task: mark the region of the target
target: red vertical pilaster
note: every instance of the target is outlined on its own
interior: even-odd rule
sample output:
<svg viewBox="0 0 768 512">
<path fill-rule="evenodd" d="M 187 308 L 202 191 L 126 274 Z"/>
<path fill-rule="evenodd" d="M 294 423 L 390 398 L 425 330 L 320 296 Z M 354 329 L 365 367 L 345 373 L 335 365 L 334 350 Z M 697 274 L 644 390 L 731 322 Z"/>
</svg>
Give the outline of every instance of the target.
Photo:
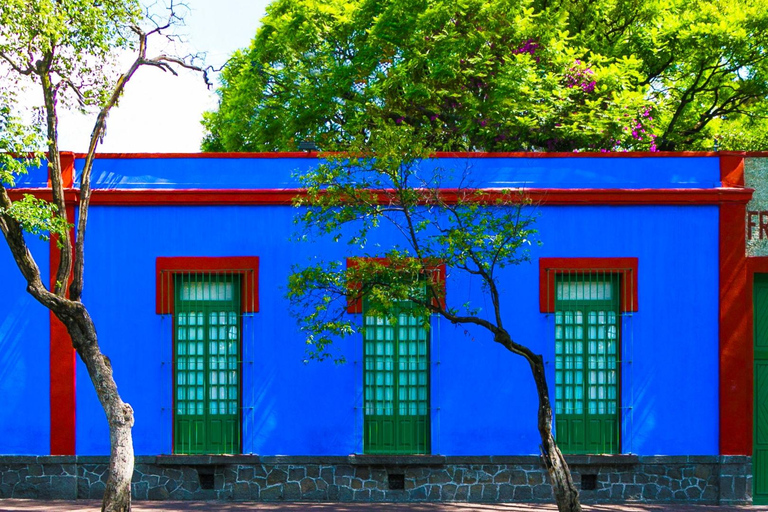
<svg viewBox="0 0 768 512">
<path fill-rule="evenodd" d="M 75 429 L 76 397 L 75 393 L 76 357 L 69 335 L 64 325 L 53 314 L 49 313 L 50 319 L 50 455 L 75 455 Z M 71 189 L 74 175 L 74 153 L 62 153 L 61 158 L 64 187 Z M 60 259 L 60 252 L 57 246 L 57 237 L 51 237 L 49 249 L 50 255 L 50 285 L 52 290 L 55 284 L 56 275 Z M 67 205 L 67 215 L 69 222 L 74 223 L 75 205 Z"/>
<path fill-rule="evenodd" d="M 724 203 L 720 204 L 719 229 L 719 268 L 720 303 L 719 326 L 720 354 L 720 453 L 724 455 L 750 455 L 752 450 L 753 384 L 752 375 L 753 362 L 752 347 L 752 307 L 749 295 L 745 232 L 746 205 L 742 203 Z M 721 178 L 724 187 L 744 187 L 744 155 L 721 155 L 720 160 Z"/>
</svg>

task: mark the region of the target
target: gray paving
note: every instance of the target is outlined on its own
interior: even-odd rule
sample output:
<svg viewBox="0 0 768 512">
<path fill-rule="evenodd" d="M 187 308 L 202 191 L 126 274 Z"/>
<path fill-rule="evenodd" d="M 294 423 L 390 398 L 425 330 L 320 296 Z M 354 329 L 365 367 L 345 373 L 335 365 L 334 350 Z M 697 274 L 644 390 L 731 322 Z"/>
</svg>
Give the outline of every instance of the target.
<svg viewBox="0 0 768 512">
<path fill-rule="evenodd" d="M 446 503 L 271 503 L 200 501 L 134 501 L 132 508 L 137 512 L 164 511 L 168 512 L 211 511 L 236 512 L 245 511 L 332 512 L 520 512 L 548 511 L 556 512 L 556 506 L 548 504 L 518 504 L 508 503 L 486 504 Z M 681 505 L 675 504 L 606 504 L 584 505 L 584 512 L 709 512 L 768 511 L 768 506 Z M 95 500 L 55 501 L 8 499 L 0 501 L 0 511 L 31 511 L 64 512 L 72 511 L 99 512 L 101 503 Z"/>
</svg>

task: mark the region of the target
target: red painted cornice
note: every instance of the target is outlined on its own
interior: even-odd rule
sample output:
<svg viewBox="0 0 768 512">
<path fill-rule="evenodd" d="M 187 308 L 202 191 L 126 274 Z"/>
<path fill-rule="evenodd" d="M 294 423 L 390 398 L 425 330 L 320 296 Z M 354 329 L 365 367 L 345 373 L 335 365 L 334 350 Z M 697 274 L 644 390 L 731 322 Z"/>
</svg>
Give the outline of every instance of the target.
<svg viewBox="0 0 768 512">
<path fill-rule="evenodd" d="M 754 189 L 736 187 L 699 189 L 524 189 L 519 195 L 500 189 L 484 189 L 482 194 L 469 197 L 475 201 L 492 203 L 500 199 L 509 200 L 529 200 L 536 204 L 547 205 L 717 205 L 725 203 L 747 203 L 751 198 Z M 306 197 L 306 189 L 215 189 L 211 190 L 201 189 L 97 189 L 92 191 L 91 204 L 115 206 L 186 205 L 290 205 L 294 197 Z M 24 193 L 51 200 L 50 189 L 9 189 L 11 199 L 19 199 Z M 455 203 L 461 195 L 471 194 L 470 190 L 442 189 L 440 194 L 447 203 Z M 79 190 L 69 189 L 64 192 L 67 201 L 79 201 Z M 384 191 L 380 199 L 383 204 L 389 202 Z"/>
</svg>

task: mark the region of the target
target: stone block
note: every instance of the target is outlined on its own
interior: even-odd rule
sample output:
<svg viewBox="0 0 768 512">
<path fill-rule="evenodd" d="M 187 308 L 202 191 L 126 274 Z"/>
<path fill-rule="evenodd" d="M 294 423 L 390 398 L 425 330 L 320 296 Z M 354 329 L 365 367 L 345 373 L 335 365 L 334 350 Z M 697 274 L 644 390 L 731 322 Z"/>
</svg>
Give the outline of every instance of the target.
<svg viewBox="0 0 768 512">
<path fill-rule="evenodd" d="M 661 487 L 657 495 L 657 500 L 661 502 L 670 501 L 673 499 L 673 492 L 667 487 Z"/>
<path fill-rule="evenodd" d="M 370 501 L 371 491 L 368 489 L 362 489 L 360 490 L 354 491 L 353 496 L 353 500 L 357 502 L 366 502 Z"/>
<path fill-rule="evenodd" d="M 427 486 L 423 485 L 413 489 L 408 492 L 409 499 L 413 501 L 425 501 L 427 497 Z"/>
<path fill-rule="evenodd" d="M 299 483 L 302 496 L 304 496 L 309 493 L 316 491 L 318 489 L 317 485 L 313 479 L 309 478 L 303 478 Z"/>
<path fill-rule="evenodd" d="M 427 481 L 431 484 L 444 484 L 452 481 L 451 477 L 446 470 L 442 469 L 440 470 L 436 470 L 431 473 Z"/>
<path fill-rule="evenodd" d="M 331 467 L 323 467 L 320 472 L 320 478 L 325 481 L 329 485 L 334 483 L 334 469 Z"/>
<path fill-rule="evenodd" d="M 52 476 L 50 480 L 51 498 L 57 499 L 72 500 L 77 499 L 77 479 L 76 477 L 64 474 L 60 476 Z"/>
<path fill-rule="evenodd" d="M 624 488 L 624 499 L 629 500 L 637 500 L 641 499 L 642 493 L 642 486 L 635 484 L 627 484 Z"/>
<path fill-rule="evenodd" d="M 455 483 L 447 483 L 441 487 L 440 492 L 440 499 L 443 501 L 454 501 L 458 487 Z"/>
<path fill-rule="evenodd" d="M 507 468 L 496 473 L 493 477 L 493 482 L 497 484 L 510 483 L 511 473 Z"/>
<path fill-rule="evenodd" d="M 483 486 L 482 499 L 483 502 L 491 502 L 498 501 L 499 491 L 499 485 L 493 484 L 487 484 Z"/>
<path fill-rule="evenodd" d="M 339 501 L 345 502 L 349 502 L 353 500 L 354 496 L 354 492 L 348 487 L 342 487 L 332 486 L 338 488 L 338 497 Z"/>
<path fill-rule="evenodd" d="M 284 483 L 287 481 L 288 475 L 285 471 L 276 468 L 271 470 L 267 476 L 267 485 L 270 486 Z"/>
<path fill-rule="evenodd" d="M 371 472 L 370 467 L 364 466 L 359 466 L 354 468 L 354 477 L 363 480 L 367 480 L 371 478 Z"/>
<path fill-rule="evenodd" d="M 271 487 L 262 487 L 259 491 L 259 499 L 262 501 L 278 501 L 283 499 L 283 491 L 282 486 L 278 485 L 274 485 Z"/>
<path fill-rule="evenodd" d="M 498 487 L 498 500 L 502 502 L 508 502 L 514 500 L 514 492 L 515 486 L 508 484 L 500 484 Z"/>
<path fill-rule="evenodd" d="M 514 488 L 514 501 L 524 502 L 528 502 L 533 500 L 533 488 L 526 486 L 518 486 Z"/>
<path fill-rule="evenodd" d="M 544 473 L 540 471 L 530 471 L 526 473 L 527 481 L 527 485 L 533 486 L 540 485 L 546 483 L 544 477 Z"/>
<path fill-rule="evenodd" d="M 536 501 L 542 500 L 549 500 L 552 496 L 552 490 L 550 485 L 545 485 L 544 484 L 533 487 L 533 496 Z"/>
<path fill-rule="evenodd" d="M 236 482 L 249 482 L 255 478 L 255 471 L 253 466 L 238 466 Z"/>
<path fill-rule="evenodd" d="M 643 487 L 642 494 L 642 498 L 647 501 L 656 501 L 659 491 L 659 486 L 655 484 L 648 484 Z"/>
<path fill-rule="evenodd" d="M 296 501 L 302 498 L 301 488 L 298 482 L 287 482 L 283 487 L 283 499 L 291 501 Z"/>
</svg>

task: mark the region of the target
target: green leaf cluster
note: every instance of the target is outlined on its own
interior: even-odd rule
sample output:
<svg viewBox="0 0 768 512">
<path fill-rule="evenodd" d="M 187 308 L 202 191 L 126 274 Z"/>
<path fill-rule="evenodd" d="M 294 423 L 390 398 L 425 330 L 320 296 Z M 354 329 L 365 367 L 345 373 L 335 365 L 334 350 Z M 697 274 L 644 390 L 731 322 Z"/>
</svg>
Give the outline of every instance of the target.
<svg viewBox="0 0 768 512">
<path fill-rule="evenodd" d="M 17 221 L 25 232 L 38 236 L 42 240 L 48 241 L 51 234 L 63 235 L 65 231 L 71 227 L 64 218 L 58 215 L 58 208 L 54 204 L 29 194 L 24 194 L 23 198 L 15 201 L 7 208 L 0 208 L 0 215 L 5 215 Z"/>
<path fill-rule="evenodd" d="M 16 181 L 16 177 L 27 173 L 29 167 L 36 167 L 40 165 L 40 154 L 34 152 L 41 144 L 42 138 L 37 125 L 30 126 L 22 121 L 14 110 L 16 94 L 15 90 L 0 86 L 0 186 L 14 187 Z"/>
<path fill-rule="evenodd" d="M 765 121 L 768 104 L 768 4 L 761 0 L 601 0 L 596 2 L 583 0 L 537 0 L 535 8 L 568 12 L 568 29 L 576 43 L 594 53 L 619 58 L 639 59 L 639 86 L 654 106 L 654 130 L 660 150 L 761 149 L 753 144 L 765 138 Z"/>
<path fill-rule="evenodd" d="M 322 236 L 330 236 L 338 243 L 349 243 L 349 254 L 356 256 L 352 265 L 316 259 L 293 268 L 288 291 L 293 313 L 306 336 L 310 359 L 340 358 L 332 349 L 334 341 L 360 331 L 357 318 L 346 314 L 347 304 L 365 300 L 368 313 L 387 317 L 394 306 L 407 301 L 416 316 L 442 315 L 455 323 L 475 323 L 493 330 L 502 328 L 498 283 L 499 273 L 508 266 L 528 261 L 530 246 L 538 243 L 534 223 L 534 209 L 519 191 L 504 191 L 491 195 L 476 185 L 469 160 L 459 168 L 446 168 L 429 155 L 428 147 L 415 127 L 384 120 L 374 127 L 366 141 L 352 141 L 342 153 L 326 155 L 322 164 L 300 176 L 308 195 L 295 201 L 298 210 L 296 220 L 302 240 L 315 240 Z M 490 297 L 493 307 L 484 318 L 469 304 L 453 305 L 445 303 L 445 296 L 436 274 L 443 266 L 453 272 L 464 272 L 476 277 Z M 384 230 L 388 233 L 386 246 L 370 242 L 370 234 Z"/>
<path fill-rule="evenodd" d="M 203 121 L 208 133 L 202 148 L 209 151 L 254 151 L 295 150 L 299 141 L 313 140 L 324 150 L 333 150 L 341 141 L 368 137 L 374 120 L 386 119 L 418 128 L 431 148 L 437 150 L 673 150 L 712 149 L 716 142 L 728 149 L 746 149 L 764 139 L 768 89 L 768 8 L 763 0 L 277 0 L 271 4 L 250 48 L 238 51 L 224 70 L 218 110 L 206 113 Z"/>
<path fill-rule="evenodd" d="M 120 50 L 132 47 L 135 37 L 129 26 L 138 24 L 141 18 L 141 4 L 136 0 L 101 0 L 97 2 L 90 0 L 3 0 L 0 4 L 0 53 L 4 65 L 13 68 L 16 83 L 25 76 L 36 81 L 42 80 L 55 90 L 55 96 L 60 100 L 77 106 L 101 105 L 106 101 L 117 77 L 114 66 Z"/>
<path fill-rule="evenodd" d="M 295 150 L 299 141 L 313 140 L 324 150 L 335 149 L 352 140 L 366 140 L 381 120 L 413 126 L 432 150 L 502 150 L 649 149 L 653 139 L 632 137 L 628 125 L 651 106 L 640 85 L 642 62 L 633 56 L 616 57 L 592 52 L 569 33 L 569 17 L 564 10 L 537 8 L 532 0 L 278 0 L 272 3 L 250 48 L 236 52 L 222 74 L 219 109 L 205 115 L 204 124 L 209 131 L 202 148 L 211 151 L 256 151 Z"/>
</svg>

